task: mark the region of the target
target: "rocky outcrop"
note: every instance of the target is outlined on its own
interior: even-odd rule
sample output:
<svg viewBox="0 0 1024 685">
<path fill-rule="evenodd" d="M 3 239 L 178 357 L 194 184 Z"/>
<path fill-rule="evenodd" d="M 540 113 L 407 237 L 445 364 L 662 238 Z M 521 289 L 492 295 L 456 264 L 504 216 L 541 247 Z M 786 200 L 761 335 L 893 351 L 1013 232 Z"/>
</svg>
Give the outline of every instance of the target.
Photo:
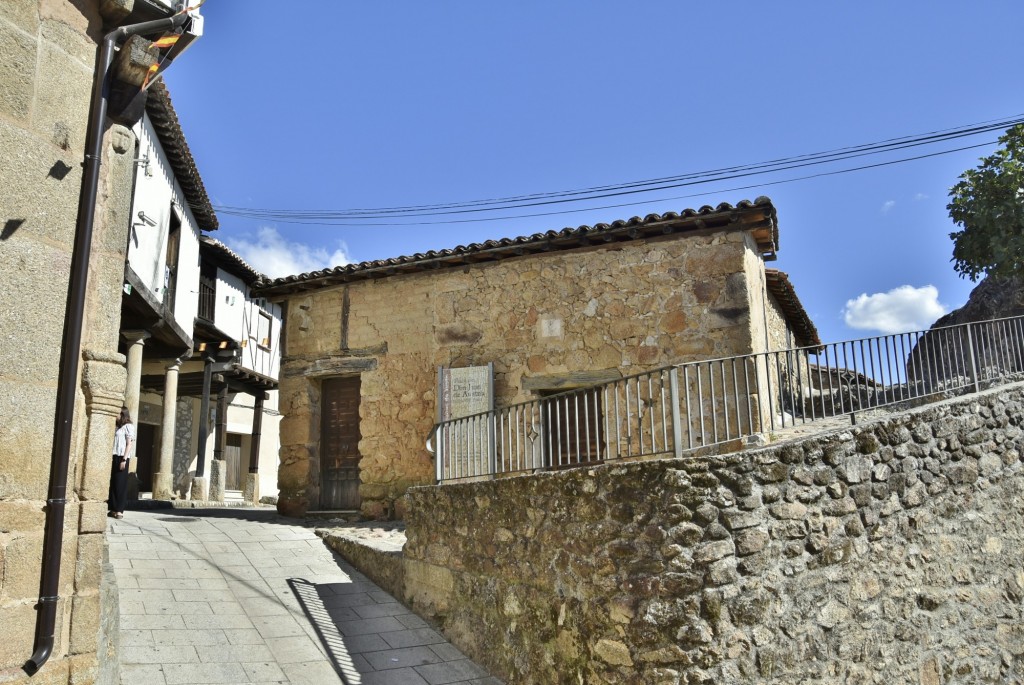
<svg viewBox="0 0 1024 685">
<path fill-rule="evenodd" d="M 1021 279 L 1001 278 L 989 276 L 983 279 L 972 291 L 965 305 L 943 316 L 934 323 L 932 329 L 936 328 L 999 318 L 1024 315 L 1024 283 Z"/>
<path fill-rule="evenodd" d="M 1009 318 L 1024 315 L 1024 282 L 1020 279 L 988 276 L 974 289 L 965 305 L 941 317 L 917 341 L 907 361 L 908 381 L 919 384 L 924 392 L 937 392 L 963 387 L 992 378 L 1024 372 L 1024 323 Z M 980 324 L 971 328 L 970 337 L 964 324 Z M 970 352 L 973 348 L 973 367 Z"/>
</svg>

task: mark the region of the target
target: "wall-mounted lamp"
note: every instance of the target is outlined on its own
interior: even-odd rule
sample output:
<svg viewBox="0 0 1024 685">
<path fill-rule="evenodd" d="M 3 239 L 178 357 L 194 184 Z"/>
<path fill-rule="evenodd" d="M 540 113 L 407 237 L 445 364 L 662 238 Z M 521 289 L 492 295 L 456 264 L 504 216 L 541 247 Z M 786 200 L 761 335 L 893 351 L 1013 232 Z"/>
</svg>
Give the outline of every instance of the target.
<svg viewBox="0 0 1024 685">
<path fill-rule="evenodd" d="M 138 217 L 141 221 L 147 225 L 152 227 L 157 225 L 157 221 L 147 216 L 143 210 L 138 211 Z"/>
<path fill-rule="evenodd" d="M 143 166 L 144 172 L 147 177 L 152 177 L 152 171 L 150 165 L 150 158 L 147 152 L 147 154 L 141 157 L 133 159 L 133 162 L 142 166 Z"/>
</svg>

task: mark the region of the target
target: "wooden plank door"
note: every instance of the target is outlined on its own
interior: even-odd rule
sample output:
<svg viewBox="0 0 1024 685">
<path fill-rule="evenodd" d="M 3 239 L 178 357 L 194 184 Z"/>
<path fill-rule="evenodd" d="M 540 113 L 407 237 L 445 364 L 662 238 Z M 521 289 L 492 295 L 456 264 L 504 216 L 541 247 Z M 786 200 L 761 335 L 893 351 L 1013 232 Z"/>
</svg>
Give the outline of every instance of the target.
<svg viewBox="0 0 1024 685">
<path fill-rule="evenodd" d="M 241 459 L 242 435 L 235 433 L 228 433 L 226 437 L 226 445 L 224 449 L 224 457 L 226 469 L 225 484 L 225 490 L 241 490 Z"/>
<path fill-rule="evenodd" d="M 323 380 L 321 398 L 322 403 L 320 448 L 321 466 L 320 510 L 359 510 L 360 502 L 359 489 L 360 479 L 359 464 L 360 456 L 358 448 L 360 438 L 359 421 L 360 377 L 356 376 Z"/>
</svg>

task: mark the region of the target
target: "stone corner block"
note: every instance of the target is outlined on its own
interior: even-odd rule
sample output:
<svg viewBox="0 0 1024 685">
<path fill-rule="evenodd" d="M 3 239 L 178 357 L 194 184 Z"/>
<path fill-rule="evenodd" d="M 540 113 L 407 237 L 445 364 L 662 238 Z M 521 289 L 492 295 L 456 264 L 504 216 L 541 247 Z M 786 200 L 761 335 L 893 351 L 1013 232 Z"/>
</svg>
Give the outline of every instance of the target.
<svg viewBox="0 0 1024 685">
<path fill-rule="evenodd" d="M 192 480 L 190 492 L 190 499 L 194 501 L 207 501 L 208 495 L 209 484 L 206 477 L 194 477 Z"/>
<path fill-rule="evenodd" d="M 209 501 L 220 502 L 224 502 L 225 498 L 226 470 L 226 461 L 219 459 L 213 459 L 210 464 L 209 483 Z"/>
</svg>

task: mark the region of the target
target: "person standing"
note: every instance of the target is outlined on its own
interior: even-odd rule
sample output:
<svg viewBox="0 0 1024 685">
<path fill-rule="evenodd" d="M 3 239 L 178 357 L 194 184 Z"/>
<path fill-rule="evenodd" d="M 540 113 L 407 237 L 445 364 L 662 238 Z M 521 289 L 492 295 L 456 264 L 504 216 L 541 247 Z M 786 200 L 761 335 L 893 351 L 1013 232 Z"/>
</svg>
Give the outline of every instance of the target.
<svg viewBox="0 0 1024 685">
<path fill-rule="evenodd" d="M 116 421 L 116 430 L 114 438 L 112 464 L 108 497 L 109 515 L 119 519 L 123 518 L 123 512 L 126 504 L 129 468 L 128 461 L 131 457 L 135 441 L 135 430 L 128 408 L 122 407 L 120 414 Z"/>
</svg>

